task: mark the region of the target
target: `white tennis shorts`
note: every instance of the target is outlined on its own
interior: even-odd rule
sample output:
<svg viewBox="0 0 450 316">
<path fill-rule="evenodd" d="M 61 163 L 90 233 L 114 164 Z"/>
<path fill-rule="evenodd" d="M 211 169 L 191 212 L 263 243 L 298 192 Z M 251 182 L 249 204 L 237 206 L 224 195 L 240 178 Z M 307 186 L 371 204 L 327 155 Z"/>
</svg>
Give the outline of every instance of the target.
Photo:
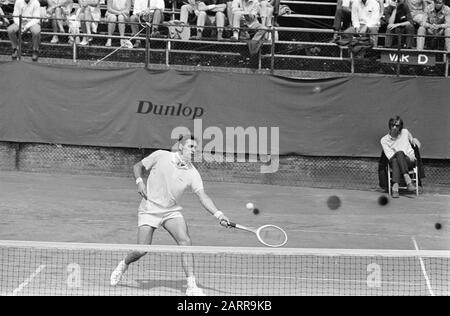
<svg viewBox="0 0 450 316">
<path fill-rule="evenodd" d="M 178 211 L 172 211 L 161 213 L 150 213 L 138 211 L 138 227 L 145 225 L 152 226 L 150 227 L 158 228 L 163 225 L 163 223 L 169 219 L 176 218 L 180 217 L 183 218 L 183 215 Z"/>
</svg>

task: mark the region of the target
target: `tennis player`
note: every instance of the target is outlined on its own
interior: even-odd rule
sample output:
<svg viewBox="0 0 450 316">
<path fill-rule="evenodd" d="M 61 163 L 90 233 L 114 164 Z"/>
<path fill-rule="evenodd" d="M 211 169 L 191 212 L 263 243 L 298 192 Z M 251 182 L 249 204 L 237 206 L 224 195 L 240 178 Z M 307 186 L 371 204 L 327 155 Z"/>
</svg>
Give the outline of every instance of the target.
<svg viewBox="0 0 450 316">
<path fill-rule="evenodd" d="M 187 226 L 182 213 L 182 207 L 177 203 L 184 192 L 189 186 L 198 197 L 200 202 L 207 211 L 216 217 L 221 225 L 228 226 L 229 220 L 222 212 L 218 210 L 213 202 L 205 192 L 200 174 L 192 163 L 194 155 L 198 145 L 196 139 L 191 135 L 186 135 L 181 137 L 178 143 L 178 150 L 174 152 L 159 150 L 154 152 L 139 162 L 135 164 L 133 169 L 139 194 L 143 197 L 138 210 L 138 244 L 151 244 L 154 231 L 161 226 L 165 228 L 175 240 L 178 245 L 188 246 L 192 245 Z M 194 274 L 194 264 L 192 255 L 184 254 L 182 258 L 182 265 L 187 278 L 187 286 L 186 295 L 193 296 L 201 296 L 205 295 L 202 289 L 197 286 Z M 110 282 L 112 286 L 117 285 L 130 264 L 138 260 L 147 253 L 143 252 L 132 251 L 118 265 L 111 275 Z M 145 186 L 142 176 L 143 168 L 150 171 L 147 182 Z"/>
</svg>

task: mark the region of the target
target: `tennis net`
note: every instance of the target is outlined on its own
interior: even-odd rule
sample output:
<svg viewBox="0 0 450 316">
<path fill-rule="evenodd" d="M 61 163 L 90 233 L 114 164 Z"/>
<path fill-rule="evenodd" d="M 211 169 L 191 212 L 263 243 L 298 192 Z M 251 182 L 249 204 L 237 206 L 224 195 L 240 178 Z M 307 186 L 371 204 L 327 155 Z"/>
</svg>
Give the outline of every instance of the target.
<svg viewBox="0 0 450 316">
<path fill-rule="evenodd" d="M 92 244 L 17 241 L 0 241 L 0 295 L 149 295 L 180 296 L 185 294 L 186 282 L 181 259 L 187 254 L 193 257 L 197 283 L 208 296 L 274 296 L 327 295 L 450 295 L 450 251 L 365 250 L 325 249 L 218 247 L 141 246 L 133 245 Z M 130 266 L 124 277 L 116 287 L 110 286 L 110 275 L 118 263 L 131 250 L 144 251 L 149 253 Z"/>
</svg>

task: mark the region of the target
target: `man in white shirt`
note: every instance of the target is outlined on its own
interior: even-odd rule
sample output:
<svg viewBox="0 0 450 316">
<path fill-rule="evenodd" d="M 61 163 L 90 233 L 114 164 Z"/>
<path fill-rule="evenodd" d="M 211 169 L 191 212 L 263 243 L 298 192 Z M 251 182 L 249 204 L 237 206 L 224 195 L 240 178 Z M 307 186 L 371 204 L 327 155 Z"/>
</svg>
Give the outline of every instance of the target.
<svg viewBox="0 0 450 316">
<path fill-rule="evenodd" d="M 152 32 L 151 36 L 156 36 L 159 25 L 163 20 L 163 12 L 165 8 L 164 0 L 134 0 L 133 10 L 133 14 L 130 18 L 132 34 L 133 36 L 137 34 L 139 30 L 139 25 L 137 24 L 140 20 L 140 18 L 143 19 L 148 23 L 152 23 Z M 141 40 L 136 40 L 133 48 L 137 48 L 141 47 Z"/>
<path fill-rule="evenodd" d="M 185 135 L 179 140 L 177 153 L 161 150 L 156 151 L 136 164 L 133 169 L 139 194 L 143 197 L 138 210 L 138 244 L 151 244 L 154 231 L 161 226 L 166 229 L 179 245 L 188 246 L 192 245 L 187 226 L 182 214 L 182 207 L 177 203 L 188 186 L 198 198 L 204 208 L 218 219 L 221 225 L 228 226 L 229 220 L 222 212 L 218 210 L 213 202 L 205 192 L 200 174 L 192 163 L 193 157 L 197 147 L 197 141 L 192 135 Z M 186 295 L 191 296 L 204 296 L 203 290 L 197 286 L 194 274 L 194 264 L 192 255 L 182 254 L 182 265 L 187 278 L 187 286 Z M 119 282 L 130 264 L 138 260 L 147 253 L 143 252 L 132 251 L 118 265 L 111 275 L 110 284 L 115 287 Z M 146 186 L 142 178 L 142 168 L 150 171 Z"/>
<path fill-rule="evenodd" d="M 14 7 L 13 18 L 14 23 L 7 28 L 8 35 L 13 49 L 12 58 L 14 61 L 18 56 L 18 44 L 17 33 L 21 24 L 21 35 L 27 32 L 31 32 L 32 36 L 32 61 L 38 61 L 38 56 L 40 41 L 40 34 L 41 30 L 40 23 L 41 14 L 40 9 L 40 4 L 38 0 L 16 0 Z M 21 23 L 19 16 L 23 17 Z"/>
<path fill-rule="evenodd" d="M 351 8 L 351 13 L 352 27 L 348 28 L 344 33 L 354 33 L 365 34 L 369 32 L 371 41 L 374 47 L 378 46 L 377 45 L 378 36 L 377 36 L 380 25 L 381 14 L 380 3 L 376 0 L 353 0 Z"/>
<path fill-rule="evenodd" d="M 403 120 L 398 116 L 390 119 L 388 123 L 389 129 L 389 133 L 380 139 L 380 143 L 392 169 L 392 177 L 394 183 L 392 187 L 392 198 L 399 198 L 399 184 L 401 180 L 402 175 L 409 191 L 415 191 L 415 187 L 412 183 L 411 179 L 408 173 L 416 164 L 416 158 L 412 145 L 420 147 L 420 142 L 412 136 L 410 132 L 405 128 L 403 128 Z"/>
</svg>

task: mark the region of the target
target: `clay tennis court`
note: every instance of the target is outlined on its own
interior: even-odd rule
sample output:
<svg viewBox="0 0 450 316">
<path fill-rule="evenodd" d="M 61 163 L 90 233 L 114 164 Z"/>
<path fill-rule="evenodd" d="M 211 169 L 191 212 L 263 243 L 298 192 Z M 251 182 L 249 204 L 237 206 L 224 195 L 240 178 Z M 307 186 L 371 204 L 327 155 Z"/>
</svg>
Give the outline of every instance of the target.
<svg viewBox="0 0 450 316">
<path fill-rule="evenodd" d="M 381 192 L 246 184 L 205 182 L 206 191 L 231 220 L 247 226 L 257 227 L 264 224 L 274 224 L 284 228 L 290 238 L 284 248 L 305 248 L 406 250 L 450 250 L 450 196 L 441 194 L 404 195 L 382 207 L 377 201 Z M 16 172 L 2 171 L 0 175 L 0 240 L 11 240 L 121 244 L 134 244 L 136 240 L 137 209 L 139 198 L 132 178 Z M 384 262 L 384 267 L 393 272 L 391 278 L 379 288 L 365 290 L 366 268 L 374 259 L 364 256 L 351 263 L 354 271 L 364 271 L 348 274 L 345 269 L 349 261 L 336 261 L 319 258 L 293 256 L 270 262 L 255 255 L 254 264 L 249 268 L 239 261 L 226 261 L 222 256 L 209 256 L 205 260 L 198 259 L 196 269 L 208 295 L 290 295 L 321 294 L 330 295 L 395 294 L 416 284 L 422 284 L 419 295 L 430 295 L 423 272 L 427 274 L 435 294 L 447 295 L 449 275 L 444 262 L 435 270 L 427 270 L 428 259 L 424 258 L 424 268 L 416 257 Z M 100 251 L 94 251 L 87 257 L 65 253 L 55 254 L 50 250 L 45 254 L 38 254 L 32 262 L 14 262 L 16 273 L 6 272 L 15 279 L 7 281 L 9 288 L 3 283 L 0 293 L 4 295 L 80 294 L 85 295 L 183 295 L 184 278 L 179 253 L 160 257 L 158 262 L 147 256 L 128 272 L 126 280 L 119 287 L 111 288 L 108 284 L 109 274 L 125 252 L 115 252 L 106 256 Z M 202 209 L 193 194 L 185 194 L 182 203 L 194 245 L 199 246 L 250 247 L 264 250 L 253 234 L 220 227 L 215 219 Z M 83 268 L 83 286 L 72 289 L 66 289 L 67 266 L 74 262 Z M 175 245 L 168 233 L 161 229 L 154 236 L 154 245 Z M 330 195 L 340 196 L 341 206 L 335 210 L 329 209 L 326 202 Z M 261 214 L 255 215 L 244 207 L 247 202 L 254 202 Z M 211 271 L 210 265 L 219 265 L 226 262 L 226 272 Z M 268 268 L 275 269 L 269 280 L 262 272 Z M 441 223 L 442 229 L 435 229 L 435 223 Z M 324 268 L 328 265 L 335 266 L 332 270 Z M 341 275 L 335 275 L 341 269 Z"/>
</svg>

